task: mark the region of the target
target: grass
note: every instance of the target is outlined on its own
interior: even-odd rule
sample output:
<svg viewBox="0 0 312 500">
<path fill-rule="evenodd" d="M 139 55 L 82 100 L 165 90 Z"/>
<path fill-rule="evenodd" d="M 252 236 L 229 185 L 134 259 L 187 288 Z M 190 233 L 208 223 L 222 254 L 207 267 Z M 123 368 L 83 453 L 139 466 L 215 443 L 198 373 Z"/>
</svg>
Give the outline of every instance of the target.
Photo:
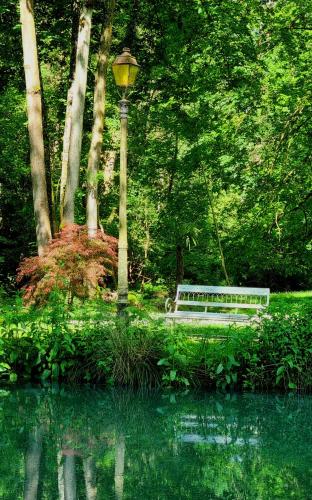
<svg viewBox="0 0 312 500">
<path fill-rule="evenodd" d="M 202 338 L 202 337 L 214 339 L 217 338 L 223 339 L 229 337 L 231 334 L 231 327 L 227 325 L 213 324 L 205 324 L 201 325 L 200 323 L 189 323 L 187 324 L 179 323 L 172 327 L 172 328 L 190 337 L 195 337 Z"/>
<path fill-rule="evenodd" d="M 299 312 L 312 302 L 312 291 L 301 291 L 299 292 L 292 292 L 272 293 L 270 296 L 270 304 L 267 310 L 268 315 L 276 313 L 287 314 L 294 312 Z M 82 302 L 76 301 L 70 315 L 74 320 L 81 321 L 87 320 L 98 321 L 108 319 L 116 314 L 116 306 L 113 302 L 109 303 L 104 303 L 102 299 Z M 222 338 L 230 336 L 232 328 L 231 325 L 214 324 L 204 324 L 194 322 L 192 323 L 178 323 L 174 326 L 168 327 L 176 329 L 189 336 L 201 337 Z M 156 296 L 155 298 L 143 298 L 142 294 L 131 291 L 129 295 L 131 305 L 135 308 L 156 318 L 163 318 L 165 298 Z M 29 312 L 27 308 L 23 308 L 21 300 L 12 307 L 13 300 L 5 300 L 2 296 L 2 314 L 0 312 L 0 324 L 2 315 L 9 315 L 14 317 L 14 313 L 25 314 L 29 319 Z M 33 311 L 34 316 L 41 313 Z M 52 313 L 52 310 L 46 310 L 46 313 Z"/>
<path fill-rule="evenodd" d="M 299 292 L 289 292 L 275 293 L 271 294 L 270 299 L 270 304 L 268 309 L 268 313 L 282 313 L 299 312 L 307 306 L 312 303 L 312 291 L 301 291 Z"/>
<path fill-rule="evenodd" d="M 269 314 L 279 313 L 283 314 L 286 313 L 299 312 L 307 306 L 312 300 L 312 291 L 303 291 L 299 292 L 288 292 L 272 293 L 270 296 L 270 304 L 266 312 Z M 234 326 L 229 325 L 215 324 L 204 324 L 194 322 L 192 323 L 177 323 L 173 328 L 188 336 L 201 337 L 216 339 L 217 338 L 222 339 L 230 337 Z M 105 303 L 101 300 L 94 300 L 90 301 L 85 301 L 82 305 L 77 303 L 73 310 L 73 318 L 77 320 L 102 320 L 114 315 L 116 311 L 116 307 L 114 303 Z M 131 291 L 129 294 L 129 301 L 131 306 L 145 312 L 153 317 L 163 319 L 164 307 L 165 298 L 156 296 L 155 298 L 144 298 L 141 293 Z M 244 329 L 244 324 L 237 326 Z"/>
</svg>

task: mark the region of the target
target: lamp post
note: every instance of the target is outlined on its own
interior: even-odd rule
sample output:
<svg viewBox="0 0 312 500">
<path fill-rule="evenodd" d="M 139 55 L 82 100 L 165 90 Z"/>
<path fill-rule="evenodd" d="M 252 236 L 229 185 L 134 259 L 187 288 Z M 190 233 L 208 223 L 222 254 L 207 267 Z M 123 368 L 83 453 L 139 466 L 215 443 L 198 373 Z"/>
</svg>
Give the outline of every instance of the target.
<svg viewBox="0 0 312 500">
<path fill-rule="evenodd" d="M 118 253 L 118 314 L 121 315 L 124 309 L 128 304 L 128 253 L 127 230 L 127 139 L 128 117 L 128 100 L 126 99 L 128 88 L 134 85 L 139 68 L 136 60 L 131 54 L 129 48 L 124 48 L 122 54 L 117 57 L 112 66 L 114 76 L 116 84 L 121 90 L 122 94 L 122 98 L 119 102 L 120 112 L 120 188 L 119 211 L 119 230 Z"/>
</svg>

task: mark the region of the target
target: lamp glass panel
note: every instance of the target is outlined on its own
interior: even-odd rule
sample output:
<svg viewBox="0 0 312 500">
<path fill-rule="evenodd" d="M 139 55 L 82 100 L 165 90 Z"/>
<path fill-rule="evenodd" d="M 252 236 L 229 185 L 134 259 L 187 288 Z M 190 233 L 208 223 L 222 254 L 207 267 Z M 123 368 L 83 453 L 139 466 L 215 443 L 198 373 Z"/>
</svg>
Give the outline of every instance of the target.
<svg viewBox="0 0 312 500">
<path fill-rule="evenodd" d="M 139 70 L 139 67 L 135 65 L 131 65 L 129 69 L 129 85 L 133 85 L 135 82 L 137 74 Z"/>
<path fill-rule="evenodd" d="M 129 83 L 129 75 L 130 71 L 129 64 L 117 64 L 112 66 L 114 76 L 115 78 L 116 85 L 120 87 L 128 87 Z"/>
</svg>

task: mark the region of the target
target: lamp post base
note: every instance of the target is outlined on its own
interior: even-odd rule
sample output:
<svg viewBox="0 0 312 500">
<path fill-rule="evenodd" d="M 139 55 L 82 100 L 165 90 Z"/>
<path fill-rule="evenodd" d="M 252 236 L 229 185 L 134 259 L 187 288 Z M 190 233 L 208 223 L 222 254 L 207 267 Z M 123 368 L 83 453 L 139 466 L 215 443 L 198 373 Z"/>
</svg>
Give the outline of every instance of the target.
<svg viewBox="0 0 312 500">
<path fill-rule="evenodd" d="M 126 309 L 128 306 L 128 301 L 124 300 L 118 300 L 117 305 L 117 315 L 122 318 L 123 317 L 127 317 L 127 313 Z"/>
</svg>

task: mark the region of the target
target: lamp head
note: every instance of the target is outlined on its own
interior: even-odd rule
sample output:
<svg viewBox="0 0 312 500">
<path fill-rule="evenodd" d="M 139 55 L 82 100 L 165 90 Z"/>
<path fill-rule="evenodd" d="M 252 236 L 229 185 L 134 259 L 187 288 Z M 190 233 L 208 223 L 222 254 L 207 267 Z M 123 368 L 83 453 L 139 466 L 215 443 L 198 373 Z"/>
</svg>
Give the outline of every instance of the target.
<svg viewBox="0 0 312 500">
<path fill-rule="evenodd" d="M 137 62 L 135 58 L 131 54 L 129 48 L 124 48 L 122 54 L 117 57 L 114 62 L 112 66 L 114 76 L 115 80 L 117 86 L 125 90 L 129 87 L 134 85 L 136 77 L 140 67 Z"/>
</svg>

